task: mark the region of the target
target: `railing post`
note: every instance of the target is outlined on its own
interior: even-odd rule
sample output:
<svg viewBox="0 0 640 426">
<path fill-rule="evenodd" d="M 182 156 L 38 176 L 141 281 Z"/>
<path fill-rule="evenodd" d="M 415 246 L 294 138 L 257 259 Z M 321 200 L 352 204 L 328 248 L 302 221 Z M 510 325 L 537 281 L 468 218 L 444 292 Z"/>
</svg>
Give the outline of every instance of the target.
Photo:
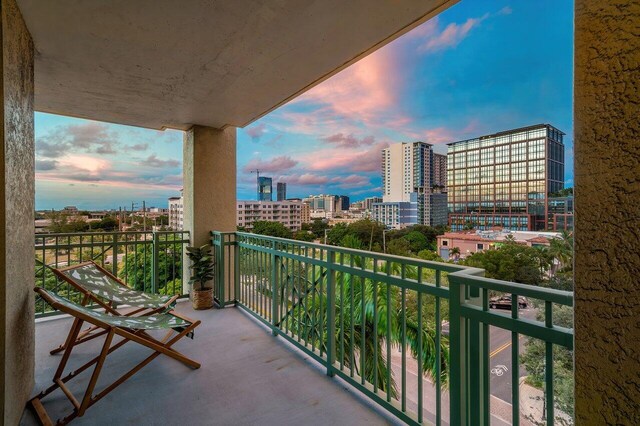
<svg viewBox="0 0 640 426">
<path fill-rule="evenodd" d="M 272 250 L 270 259 L 271 263 L 271 288 L 272 310 L 271 314 L 272 326 L 272 334 L 276 337 L 278 334 L 277 329 L 279 321 L 278 289 L 278 267 L 276 266 L 280 260 L 280 257 L 276 255 L 276 241 L 272 241 Z"/>
<path fill-rule="evenodd" d="M 240 293 L 240 257 L 239 259 L 240 254 L 239 252 L 238 237 L 236 233 L 234 233 L 234 246 L 233 244 L 234 255 L 234 306 L 237 306 Z"/>
<path fill-rule="evenodd" d="M 333 266 L 335 262 L 335 252 L 331 249 L 327 249 L 327 260 L 328 264 L 327 269 L 327 301 L 326 305 L 327 340 L 327 370 L 326 374 L 332 378 L 334 375 L 334 365 L 336 356 L 335 339 L 335 318 L 336 296 L 336 272 Z"/>
<path fill-rule="evenodd" d="M 154 231 L 152 234 L 152 259 L 151 282 L 151 292 L 154 294 L 158 293 L 159 271 L 159 235 Z"/>
<path fill-rule="evenodd" d="M 112 274 L 117 277 L 118 275 L 118 240 L 119 232 L 118 234 L 117 232 L 113 234 L 113 249 L 112 270 Z"/>
<path fill-rule="evenodd" d="M 489 405 L 488 382 L 489 362 L 484 355 L 487 350 L 488 341 L 487 336 L 488 327 L 476 320 L 472 321 L 464 317 L 461 312 L 461 306 L 466 303 L 481 306 L 481 298 L 479 289 L 472 289 L 468 292 L 463 278 L 451 273 L 449 277 L 450 289 L 450 421 L 451 426 L 468 425 L 487 425 L 490 420 Z"/>
<path fill-rule="evenodd" d="M 221 233 L 219 236 L 219 245 L 215 246 L 211 249 L 215 249 L 216 253 L 216 259 L 218 267 L 217 270 L 218 271 L 216 283 L 217 287 L 217 295 L 219 302 L 219 308 L 223 308 L 225 299 L 224 291 L 225 269 L 225 235 Z"/>
<path fill-rule="evenodd" d="M 450 294 L 450 402 L 450 425 L 455 426 L 467 425 L 468 421 L 467 403 L 466 352 L 467 348 L 466 341 L 466 322 L 461 315 L 460 308 L 465 296 L 464 293 L 464 286 L 459 283 L 459 278 L 449 274 Z"/>
</svg>

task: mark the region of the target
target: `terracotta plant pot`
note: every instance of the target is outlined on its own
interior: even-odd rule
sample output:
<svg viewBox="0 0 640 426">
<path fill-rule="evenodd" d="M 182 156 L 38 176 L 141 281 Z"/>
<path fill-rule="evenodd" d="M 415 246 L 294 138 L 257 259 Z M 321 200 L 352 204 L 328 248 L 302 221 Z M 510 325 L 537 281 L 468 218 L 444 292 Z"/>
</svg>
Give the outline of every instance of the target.
<svg viewBox="0 0 640 426">
<path fill-rule="evenodd" d="M 203 310 L 212 308 L 214 303 L 213 293 L 213 289 L 195 290 L 193 288 L 191 296 L 192 306 L 194 310 Z"/>
</svg>

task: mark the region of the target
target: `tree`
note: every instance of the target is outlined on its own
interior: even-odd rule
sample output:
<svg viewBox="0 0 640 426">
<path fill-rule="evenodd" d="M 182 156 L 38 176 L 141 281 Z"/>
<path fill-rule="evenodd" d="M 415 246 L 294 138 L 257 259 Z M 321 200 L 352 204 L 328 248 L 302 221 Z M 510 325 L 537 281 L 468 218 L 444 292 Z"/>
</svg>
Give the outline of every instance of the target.
<svg viewBox="0 0 640 426">
<path fill-rule="evenodd" d="M 404 257 L 410 256 L 411 252 L 410 244 L 406 238 L 398 238 L 390 241 L 387 245 L 387 253 L 390 254 L 400 256 L 406 256 Z"/>
<path fill-rule="evenodd" d="M 456 260 L 456 262 L 459 258 L 461 253 L 459 247 L 453 247 L 450 251 L 450 256 L 453 256 L 454 260 Z"/>
<path fill-rule="evenodd" d="M 353 222 L 348 225 L 348 233 L 354 235 L 365 244 L 365 248 L 373 248 L 377 242 L 380 248 L 383 243 L 383 235 L 384 225 L 369 219 L 364 219 Z"/>
<path fill-rule="evenodd" d="M 431 250 L 425 249 L 426 250 L 422 250 L 418 253 L 418 257 L 421 259 L 429 261 L 441 262 L 445 262 L 444 261 L 436 252 Z"/>
<path fill-rule="evenodd" d="M 151 243 L 138 245 L 134 251 L 128 253 L 120 263 L 118 274 L 119 278 L 125 280 L 128 286 L 140 291 L 150 292 L 154 292 L 152 280 L 152 273 L 153 251 Z M 176 285 L 177 281 L 182 279 L 182 244 L 176 244 L 175 250 L 172 244 L 164 244 L 159 247 L 157 254 L 158 274 L 157 287 L 156 291 L 162 294 L 182 294 L 182 285 Z"/>
<path fill-rule="evenodd" d="M 338 223 L 330 229 L 327 233 L 327 243 L 334 245 L 339 245 L 344 237 L 349 234 L 349 229 L 347 224 L 343 223 Z"/>
<path fill-rule="evenodd" d="M 566 414 L 572 415 L 574 403 L 573 384 L 573 352 L 561 346 L 553 345 L 554 401 L 556 407 Z M 546 343 L 540 339 L 527 338 L 525 353 L 521 357 L 521 362 L 529 374 L 526 381 L 532 386 L 543 389 L 545 381 L 545 363 Z M 571 307 L 554 305 L 553 309 L 554 325 L 569 328 L 573 328 L 573 311 Z M 537 321 L 544 321 L 544 310 L 537 310 Z M 562 418 L 557 416 L 556 420 L 562 423 Z"/>
<path fill-rule="evenodd" d="M 329 327 L 336 327 L 335 335 L 336 361 L 350 368 L 383 391 L 388 391 L 392 396 L 397 397 L 395 380 L 384 355 L 385 347 L 388 337 L 392 347 L 397 348 L 406 340 L 408 352 L 416 358 L 418 353 L 418 335 L 421 336 L 422 367 L 425 375 L 434 379 L 437 365 L 440 364 L 441 382 L 446 385 L 448 378 L 448 340 L 442 335 L 440 360 L 436 356 L 435 341 L 435 324 L 426 320 L 426 310 L 423 306 L 422 330 L 418 327 L 417 294 L 410 290 L 403 310 L 400 287 L 394 286 L 387 288 L 386 284 L 341 271 L 336 272 L 336 282 L 341 283 L 341 289 L 336 293 L 335 314 L 335 324 L 328 324 L 326 313 L 327 299 L 326 290 L 328 277 L 319 266 L 310 266 L 299 275 L 287 276 L 297 296 L 289 307 L 280 323 L 286 323 L 285 327 L 306 342 L 326 352 L 328 345 L 328 333 L 322 333 Z M 344 261 L 358 269 L 373 269 L 373 260 L 357 256 L 345 255 Z M 355 235 L 349 234 L 344 237 L 343 243 L 348 246 L 357 245 L 360 241 Z M 387 264 L 382 261 L 379 266 L 383 270 L 389 268 L 396 274 L 400 273 L 398 263 Z M 417 269 L 409 266 L 406 270 L 408 278 L 416 279 Z M 403 336 L 402 318 L 406 318 L 406 335 Z M 391 374 L 391 382 L 387 383 L 387 373 Z"/>
<path fill-rule="evenodd" d="M 424 234 L 418 231 L 412 231 L 403 237 L 409 244 L 410 251 L 413 253 L 417 253 L 427 248 L 429 245 L 427 238 Z"/>
<path fill-rule="evenodd" d="M 315 238 L 314 234 L 310 233 L 311 232 L 301 230 L 301 231 L 294 232 L 293 239 L 301 241 L 311 242 L 315 240 Z"/>
<path fill-rule="evenodd" d="M 112 231 L 117 229 L 118 227 L 118 223 L 116 219 L 114 217 L 110 216 L 105 216 L 105 217 L 94 225 L 95 229 L 100 229 L 106 231 Z"/>
<path fill-rule="evenodd" d="M 253 223 L 252 233 L 270 236 L 274 237 L 287 238 L 292 238 L 292 232 L 280 222 L 266 221 L 257 221 Z"/>
<path fill-rule="evenodd" d="M 573 249 L 574 243 L 572 234 L 566 231 L 563 231 L 559 238 L 555 238 L 551 239 L 549 249 L 549 254 L 558 261 L 560 271 L 566 271 L 564 272 L 572 271 L 573 267 Z"/>
<path fill-rule="evenodd" d="M 314 234 L 317 239 L 323 238 L 324 236 L 324 231 L 329 228 L 329 226 L 326 222 L 321 219 L 314 219 L 312 223 L 307 225 L 309 225 L 309 230 Z"/>
<path fill-rule="evenodd" d="M 535 248 L 513 242 L 507 242 L 500 247 L 494 250 L 488 250 L 474 253 L 463 261 L 465 265 L 485 269 L 487 277 L 513 282 L 536 285 L 540 285 L 543 281 L 544 273 L 550 266 L 548 258 L 543 250 L 539 250 Z"/>
</svg>

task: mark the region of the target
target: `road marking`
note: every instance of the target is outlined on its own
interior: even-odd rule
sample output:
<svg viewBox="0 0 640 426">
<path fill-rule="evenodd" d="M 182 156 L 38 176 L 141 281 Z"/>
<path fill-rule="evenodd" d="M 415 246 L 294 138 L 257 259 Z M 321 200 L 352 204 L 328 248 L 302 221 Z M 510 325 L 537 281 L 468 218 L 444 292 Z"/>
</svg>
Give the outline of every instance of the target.
<svg viewBox="0 0 640 426">
<path fill-rule="evenodd" d="M 500 352 L 511 346 L 511 342 L 509 341 L 493 351 L 493 352 L 490 353 L 490 358 L 494 357 L 496 355 Z"/>
</svg>

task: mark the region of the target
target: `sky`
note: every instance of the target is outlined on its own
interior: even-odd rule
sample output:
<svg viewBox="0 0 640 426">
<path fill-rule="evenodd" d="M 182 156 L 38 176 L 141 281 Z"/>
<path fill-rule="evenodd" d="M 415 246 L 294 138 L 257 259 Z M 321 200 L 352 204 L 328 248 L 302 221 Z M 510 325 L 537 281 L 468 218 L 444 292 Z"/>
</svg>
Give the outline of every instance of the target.
<svg viewBox="0 0 640 426">
<path fill-rule="evenodd" d="M 569 0 L 508 1 L 504 0 L 464 0 L 449 9 L 248 126 L 238 130 L 237 149 L 238 173 L 238 199 L 255 199 L 256 179 L 249 171 L 259 168 L 265 176 L 287 183 L 288 197 L 303 197 L 312 194 L 345 194 L 355 201 L 381 193 L 380 151 L 392 143 L 419 141 L 433 143 L 435 152 L 446 153 L 446 143 L 533 124 L 549 123 L 565 132 L 566 186 L 573 186 L 573 133 L 572 110 L 573 52 L 573 2 Z M 177 195 L 182 185 L 182 131 L 157 131 L 40 113 L 36 113 L 36 209 L 48 209 L 74 205 L 82 209 L 108 209 L 141 204 L 144 199 L 148 206 L 166 207 L 168 197 Z"/>
</svg>

